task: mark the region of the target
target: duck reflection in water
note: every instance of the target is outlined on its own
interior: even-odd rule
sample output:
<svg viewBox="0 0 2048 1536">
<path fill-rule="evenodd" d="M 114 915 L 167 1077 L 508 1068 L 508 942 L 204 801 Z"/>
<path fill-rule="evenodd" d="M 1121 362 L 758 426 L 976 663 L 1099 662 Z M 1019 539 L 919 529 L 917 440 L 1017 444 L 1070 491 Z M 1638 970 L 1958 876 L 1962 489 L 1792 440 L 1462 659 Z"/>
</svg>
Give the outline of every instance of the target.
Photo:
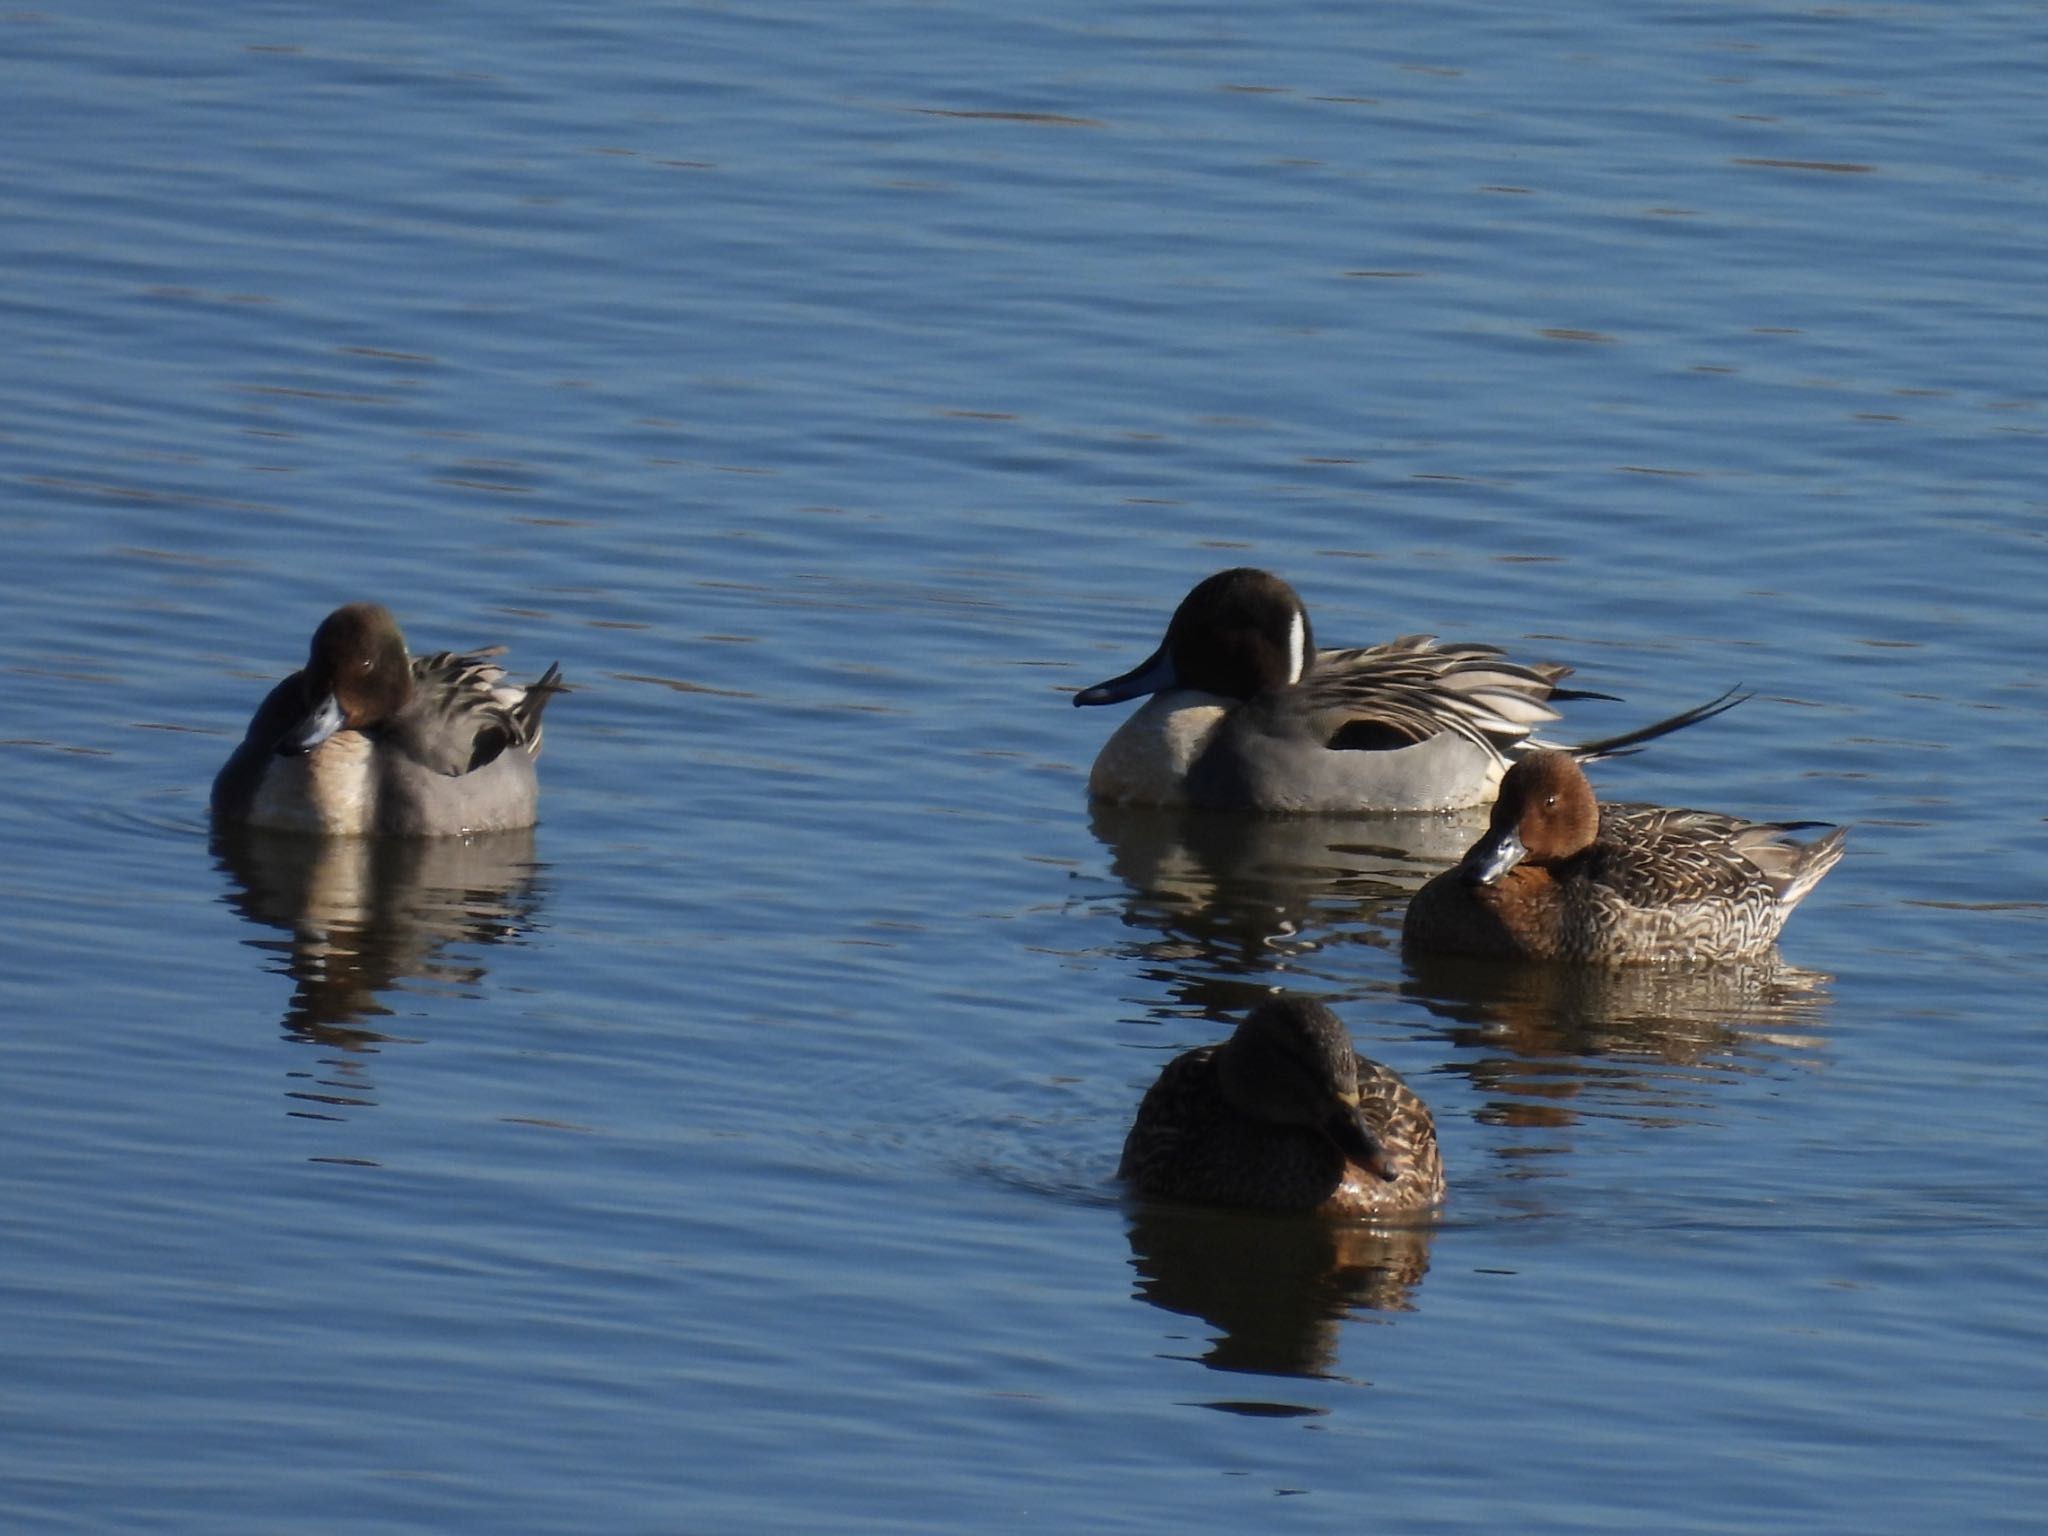
<svg viewBox="0 0 2048 1536">
<path fill-rule="evenodd" d="M 1178 984 L 1206 976 L 1262 977 L 1327 947 L 1348 943 L 1390 948 L 1400 907 L 1432 873 L 1457 858 L 1485 826 L 1482 812 L 1328 818 L 1219 816 L 1168 809 L 1097 804 L 1091 811 L 1091 831 L 1109 852 L 1111 871 L 1124 887 L 1123 922 L 1143 936 L 1130 944 L 1130 959 L 1163 965 Z M 1178 1000 L 1210 1013 L 1237 1011 L 1266 990 L 1263 982 L 1256 991 L 1195 992 Z"/>
<path fill-rule="evenodd" d="M 281 1020 L 285 1037 L 361 1055 L 398 1038 L 368 1024 L 399 1011 L 393 996 L 410 989 L 475 990 L 488 972 L 473 951 L 514 938 L 531 925 L 541 900 L 532 829 L 460 838 L 410 839 L 314 838 L 235 827 L 216 827 L 212 851 L 232 885 L 225 899 L 245 918 L 286 937 L 249 940 L 253 947 L 275 953 L 295 988 Z M 340 1108 L 361 1100 L 367 1085 L 351 1080 L 327 1094 L 309 1090 L 294 1096 Z"/>
<path fill-rule="evenodd" d="M 1426 1224 L 1392 1227 L 1220 1209 L 1145 1205 L 1133 1209 L 1129 1231 L 1136 1296 L 1166 1312 L 1200 1319 L 1214 1329 L 1200 1360 L 1215 1370 L 1301 1377 L 1333 1376 L 1339 1363 L 1344 1321 L 1359 1310 L 1412 1311 L 1414 1294 L 1428 1268 L 1433 1229 Z"/>
<path fill-rule="evenodd" d="M 1493 1096 L 1477 1116 L 1485 1124 L 1568 1127 L 1584 1113 L 1602 1113 L 1660 1125 L 1695 1114 L 1720 1080 L 1751 1076 L 1776 1061 L 1811 1061 L 1823 1047 L 1831 976 L 1786 964 L 1774 954 L 1714 967 L 1583 967 L 1434 955 L 1408 951 L 1402 992 L 1436 1016 L 1440 1035 L 1459 1049 L 1448 1066 Z"/>
</svg>

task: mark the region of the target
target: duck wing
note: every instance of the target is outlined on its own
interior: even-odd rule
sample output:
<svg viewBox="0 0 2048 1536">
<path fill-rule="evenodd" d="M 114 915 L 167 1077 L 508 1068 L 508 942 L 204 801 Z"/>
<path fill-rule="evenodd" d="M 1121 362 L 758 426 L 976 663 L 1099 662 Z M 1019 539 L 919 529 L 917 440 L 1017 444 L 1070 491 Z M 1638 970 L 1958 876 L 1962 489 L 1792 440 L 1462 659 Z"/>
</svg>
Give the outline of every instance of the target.
<svg viewBox="0 0 2048 1536">
<path fill-rule="evenodd" d="M 1502 758 L 1529 738 L 1537 728 L 1560 717 L 1547 701 L 1559 695 L 1558 683 L 1571 669 L 1562 666 L 1511 662 L 1498 647 L 1471 643 L 1441 644 L 1432 636 L 1414 635 L 1359 649 L 1320 652 L 1312 669 L 1295 689 L 1298 708 L 1310 718 L 1312 733 L 1334 750 L 1390 750 L 1411 745 L 1449 731 Z"/>
<path fill-rule="evenodd" d="M 440 775 L 459 776 L 486 766 L 512 746 L 537 754 L 540 744 L 542 711 L 553 694 L 565 691 L 558 663 L 534 683 L 523 686 L 504 684 L 504 669 L 493 659 L 505 651 L 502 645 L 467 653 L 439 652 L 413 660 L 414 695 L 400 718 L 387 729 L 390 741 Z"/>
</svg>

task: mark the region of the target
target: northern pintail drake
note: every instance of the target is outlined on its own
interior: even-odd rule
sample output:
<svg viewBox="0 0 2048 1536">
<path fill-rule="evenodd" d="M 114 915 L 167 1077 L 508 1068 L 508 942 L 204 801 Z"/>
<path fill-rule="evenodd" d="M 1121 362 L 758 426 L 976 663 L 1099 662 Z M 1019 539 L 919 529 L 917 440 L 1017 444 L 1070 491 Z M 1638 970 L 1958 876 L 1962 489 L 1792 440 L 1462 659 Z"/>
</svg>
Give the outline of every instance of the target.
<svg viewBox="0 0 2048 1536">
<path fill-rule="evenodd" d="M 215 779 L 210 800 L 217 818 L 282 831 L 335 835 L 449 835 L 530 827 L 537 817 L 536 759 L 542 744 L 541 716 L 550 698 L 564 690 L 558 664 L 524 687 L 505 683 L 503 669 L 491 661 L 504 647 L 410 658 L 396 619 L 381 605 L 357 602 L 337 609 L 314 632 L 307 666 L 278 683 L 259 706 L 242 741 Z"/>
<path fill-rule="evenodd" d="M 1442 1202 L 1444 1179 L 1433 1120 L 1427 1106 L 1392 1070 L 1357 1054 L 1341 1021 L 1320 1001 L 1278 995 L 1253 1007 L 1228 1041 L 1187 1051 L 1169 1063 L 1143 1097 L 1124 1146 L 1118 1173 L 1139 1194 L 1163 1199 L 1261 1209 L 1314 1211 L 1325 1215 L 1386 1218 L 1422 1212 Z"/>
<path fill-rule="evenodd" d="M 1730 961 L 1761 953 L 1774 942 L 1789 915 L 1842 856 L 1846 831 L 1837 827 L 1808 842 L 1791 841 L 1789 834 L 1828 826 L 1818 822 L 1755 822 L 1711 812 L 1634 804 L 1600 805 L 1577 762 L 1564 752 L 1544 751 L 1522 759 L 1506 773 L 1486 831 L 1457 866 L 1432 878 L 1412 900 L 1404 922 L 1404 943 L 1422 949 L 1506 959 L 1552 960 L 1604 965 Z"/>
<path fill-rule="evenodd" d="M 1608 697 L 1559 687 L 1566 666 L 1509 662 L 1497 647 L 1408 636 L 1362 649 L 1317 651 L 1305 606 L 1287 582 L 1263 570 L 1237 567 L 1196 584 L 1179 605 L 1157 652 L 1132 671 L 1076 693 L 1075 705 L 1101 705 L 1152 695 L 1104 744 L 1090 772 L 1089 794 L 1106 802 L 1269 812 L 1344 813 L 1443 811 L 1487 804 L 1513 760 L 1542 746 L 1532 732 L 1559 717 L 1551 701 Z M 1565 749 L 1584 760 L 1620 755 L 1651 740 L 1722 712 L 1745 698 L 1732 690 L 1716 700 L 1624 735 Z"/>
</svg>

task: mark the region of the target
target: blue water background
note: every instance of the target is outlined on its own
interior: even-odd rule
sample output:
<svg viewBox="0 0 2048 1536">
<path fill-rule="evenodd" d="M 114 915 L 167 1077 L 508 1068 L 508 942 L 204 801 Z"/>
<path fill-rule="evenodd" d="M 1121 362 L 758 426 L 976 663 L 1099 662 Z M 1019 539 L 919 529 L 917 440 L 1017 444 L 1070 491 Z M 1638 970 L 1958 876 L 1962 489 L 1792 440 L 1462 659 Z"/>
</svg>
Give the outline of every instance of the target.
<svg viewBox="0 0 2048 1536">
<path fill-rule="evenodd" d="M 62 5 L 0 17 L 0 765 L 0 1071 L 0 1525 L 11 1531 L 331 1531 L 2036 1530 L 2048 1491 L 2042 782 L 2048 199 L 2043 6 L 1088 4 L 521 5 Z M 1613 795 L 1850 824 L 1850 854 L 1790 925 L 1783 973 L 1677 984 L 1468 983 L 1403 967 L 1398 902 L 1462 833 L 1266 826 L 1190 841 L 1087 811 L 1085 768 L 1116 718 L 1066 696 L 1139 660 L 1192 580 L 1249 561 L 1294 579 L 1329 644 L 1414 632 L 1497 641 L 1627 701 L 1575 705 L 1567 735 L 1603 735 L 1744 684 L 1752 703 L 1599 775 Z M 474 854 L 264 863 L 210 845 L 204 788 L 256 702 L 330 606 L 384 600 L 421 650 L 505 640 L 522 677 L 559 658 L 577 691 L 550 711 L 542 827 Z M 1127 1207 L 1108 1178 L 1142 1085 L 1273 984 L 1319 993 L 1436 1107 L 1454 1193 L 1436 1230 L 1402 1239 Z"/>
</svg>

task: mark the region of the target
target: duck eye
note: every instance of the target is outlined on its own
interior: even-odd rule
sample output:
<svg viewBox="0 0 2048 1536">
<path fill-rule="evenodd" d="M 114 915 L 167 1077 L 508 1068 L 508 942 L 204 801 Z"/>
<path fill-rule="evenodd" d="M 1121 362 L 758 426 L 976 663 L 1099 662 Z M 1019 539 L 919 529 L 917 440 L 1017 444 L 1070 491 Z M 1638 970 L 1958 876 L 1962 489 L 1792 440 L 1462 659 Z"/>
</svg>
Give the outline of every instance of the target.
<svg viewBox="0 0 2048 1536">
<path fill-rule="evenodd" d="M 1555 809 L 1557 804 L 1557 797 L 1554 793 L 1546 796 L 1544 804 L 1546 809 Z"/>
</svg>

